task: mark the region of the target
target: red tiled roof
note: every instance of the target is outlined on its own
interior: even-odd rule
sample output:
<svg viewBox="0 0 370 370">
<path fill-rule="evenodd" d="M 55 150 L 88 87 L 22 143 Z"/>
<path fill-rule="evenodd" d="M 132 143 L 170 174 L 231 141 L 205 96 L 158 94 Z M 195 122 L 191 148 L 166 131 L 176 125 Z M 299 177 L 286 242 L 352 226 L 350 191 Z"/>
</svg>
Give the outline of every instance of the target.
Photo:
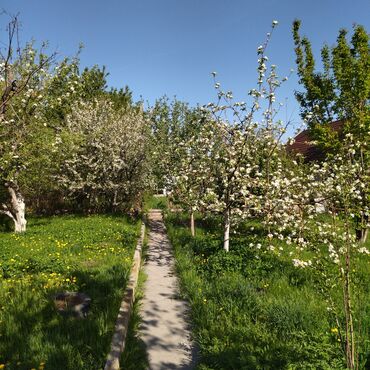
<svg viewBox="0 0 370 370">
<path fill-rule="evenodd" d="M 311 143 L 312 141 L 309 130 L 304 130 L 295 137 L 293 144 L 287 145 L 287 151 L 290 153 L 301 154 L 304 158 L 306 162 L 316 161 L 319 160 L 324 160 L 325 154 L 322 149 L 315 145 Z M 330 127 L 333 131 L 338 132 L 342 130 L 344 123 L 341 119 L 330 123 Z"/>
</svg>

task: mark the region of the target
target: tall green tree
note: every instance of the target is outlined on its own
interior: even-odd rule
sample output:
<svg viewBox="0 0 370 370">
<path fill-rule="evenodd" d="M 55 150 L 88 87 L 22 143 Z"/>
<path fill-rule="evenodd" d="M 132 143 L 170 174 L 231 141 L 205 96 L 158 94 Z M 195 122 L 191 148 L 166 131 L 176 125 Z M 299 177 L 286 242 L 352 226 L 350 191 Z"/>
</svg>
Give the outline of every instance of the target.
<svg viewBox="0 0 370 370">
<path fill-rule="evenodd" d="M 350 133 L 363 142 L 369 138 L 370 116 L 369 100 L 370 96 L 370 53 L 369 36 L 364 27 L 359 25 L 354 27 L 350 44 L 347 39 L 347 30 L 340 29 L 336 44 L 332 48 L 325 44 L 321 50 L 322 70 L 317 70 L 311 44 L 307 37 L 301 37 L 300 32 L 301 21 L 297 20 L 293 24 L 293 36 L 295 45 L 296 61 L 298 69 L 299 81 L 305 91 L 296 91 L 296 97 L 301 107 L 301 116 L 307 122 L 312 134 L 313 139 L 317 140 L 319 144 L 329 151 L 336 151 L 340 148 L 342 140 L 339 133 L 331 130 L 328 124 L 337 119 L 343 120 L 344 126 L 342 134 Z"/>
<path fill-rule="evenodd" d="M 369 35 L 363 26 L 359 25 L 354 26 L 353 32 L 350 42 L 346 39 L 348 32 L 344 29 L 340 29 L 336 43 L 332 48 L 325 44 L 321 50 L 322 71 L 316 68 L 311 43 L 307 37 L 301 37 L 300 32 L 301 21 L 297 20 L 293 22 L 293 37 L 295 45 L 296 61 L 298 69 L 299 82 L 305 90 L 296 92 L 296 97 L 301 106 L 301 116 L 307 123 L 312 137 L 328 156 L 338 154 L 347 155 L 347 148 L 354 143 L 355 147 L 351 160 L 359 163 L 358 181 L 370 184 L 370 50 Z M 362 190 L 358 200 L 361 204 L 361 210 L 355 216 L 358 239 L 364 243 L 367 239 L 369 224 L 370 200 L 370 186 L 365 186 Z M 339 130 L 333 130 L 329 124 L 335 120 L 341 120 L 343 127 Z"/>
</svg>

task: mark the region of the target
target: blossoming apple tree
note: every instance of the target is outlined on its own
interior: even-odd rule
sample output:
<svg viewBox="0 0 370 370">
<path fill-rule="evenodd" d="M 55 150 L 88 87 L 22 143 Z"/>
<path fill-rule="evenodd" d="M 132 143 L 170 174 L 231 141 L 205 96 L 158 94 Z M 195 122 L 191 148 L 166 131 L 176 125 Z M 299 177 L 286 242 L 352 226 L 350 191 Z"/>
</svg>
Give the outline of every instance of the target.
<svg viewBox="0 0 370 370">
<path fill-rule="evenodd" d="M 149 125 L 140 107 L 116 110 L 110 98 L 101 98 L 91 102 L 78 102 L 66 119 L 67 130 L 66 135 L 70 137 L 70 150 L 66 155 L 62 165 L 63 169 L 58 177 L 59 182 L 67 191 L 71 197 L 79 199 L 80 203 L 86 203 L 91 210 L 110 210 L 125 209 L 135 206 L 144 190 L 149 186 L 147 148 Z"/>
<path fill-rule="evenodd" d="M 50 144 L 50 132 L 40 118 L 40 114 L 43 105 L 44 87 L 49 78 L 49 69 L 54 59 L 54 54 L 47 56 L 42 49 L 38 53 L 30 43 L 22 49 L 16 47 L 17 41 L 18 21 L 16 17 L 11 19 L 7 28 L 8 38 L 0 54 L 0 89 L 1 93 L 0 112 L 0 186 L 6 192 L 0 206 L 0 213 L 7 215 L 13 220 L 16 232 L 22 232 L 26 230 L 25 206 L 25 199 L 19 182 L 22 175 L 32 164 L 36 157 L 31 154 L 38 150 L 41 157 L 43 149 Z"/>
<path fill-rule="evenodd" d="M 213 124 L 213 144 L 207 155 L 212 158 L 210 162 L 210 182 L 214 185 L 207 187 L 204 203 L 210 211 L 222 214 L 223 219 L 224 249 L 229 250 L 230 229 L 233 222 L 258 214 L 267 209 L 270 203 L 267 196 L 270 177 L 274 161 L 278 159 L 277 153 L 280 149 L 280 140 L 285 128 L 276 117 L 278 110 L 275 105 L 276 95 L 276 90 L 287 77 L 280 80 L 277 74 L 275 65 L 267 66 L 268 58 L 265 53 L 271 36 L 270 31 L 264 44 L 258 47 L 257 88 L 249 91 L 252 101 L 249 107 L 246 102 L 234 102 L 232 91 L 221 91 L 221 85 L 215 79 L 215 86 L 218 98 L 217 102 L 208 104 L 207 108 L 211 112 Z M 272 23 L 272 30 L 277 26 L 277 20 Z M 262 184 L 266 183 L 267 187 Z"/>
</svg>

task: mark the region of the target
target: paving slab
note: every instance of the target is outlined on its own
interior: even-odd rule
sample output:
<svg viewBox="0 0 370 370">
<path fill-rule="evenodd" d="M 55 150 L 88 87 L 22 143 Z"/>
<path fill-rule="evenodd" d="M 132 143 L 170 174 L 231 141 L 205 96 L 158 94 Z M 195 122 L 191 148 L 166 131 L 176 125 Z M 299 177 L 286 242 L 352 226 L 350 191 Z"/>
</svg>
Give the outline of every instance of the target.
<svg viewBox="0 0 370 370">
<path fill-rule="evenodd" d="M 150 210 L 148 217 L 150 231 L 149 236 L 147 258 L 144 268 L 147 275 L 141 309 L 142 323 L 140 330 L 140 335 L 146 346 L 151 370 L 159 370 L 174 369 L 189 370 L 195 368 L 196 351 L 191 339 L 191 332 L 188 318 L 189 308 L 187 302 L 179 298 L 178 280 L 174 270 L 174 260 L 171 246 L 168 239 L 161 212 L 160 210 Z"/>
</svg>

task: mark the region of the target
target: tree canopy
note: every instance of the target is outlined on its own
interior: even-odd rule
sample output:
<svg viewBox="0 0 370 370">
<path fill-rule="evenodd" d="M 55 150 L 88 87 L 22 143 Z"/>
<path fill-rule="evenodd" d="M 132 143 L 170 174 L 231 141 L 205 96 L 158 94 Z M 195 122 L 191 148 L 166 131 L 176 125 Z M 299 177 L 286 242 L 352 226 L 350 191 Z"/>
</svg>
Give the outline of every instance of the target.
<svg viewBox="0 0 370 370">
<path fill-rule="evenodd" d="M 297 19 L 293 24 L 293 35 L 295 47 L 297 69 L 300 83 L 305 90 L 296 92 L 296 97 L 301 107 L 301 118 L 306 121 L 313 137 L 321 146 L 329 151 L 337 151 L 341 145 L 342 139 L 346 133 L 350 133 L 363 142 L 369 142 L 370 122 L 370 109 L 369 105 L 370 93 L 370 52 L 369 35 L 363 26 L 359 25 L 354 26 L 350 43 L 347 39 L 348 32 L 344 29 L 340 29 L 336 43 L 332 48 L 325 44 L 321 50 L 321 56 L 322 70 L 317 69 L 315 58 L 312 51 L 311 43 L 306 36 L 302 37 L 300 33 L 301 22 Z M 342 120 L 344 126 L 341 132 L 331 130 L 330 125 L 334 120 Z"/>
</svg>

